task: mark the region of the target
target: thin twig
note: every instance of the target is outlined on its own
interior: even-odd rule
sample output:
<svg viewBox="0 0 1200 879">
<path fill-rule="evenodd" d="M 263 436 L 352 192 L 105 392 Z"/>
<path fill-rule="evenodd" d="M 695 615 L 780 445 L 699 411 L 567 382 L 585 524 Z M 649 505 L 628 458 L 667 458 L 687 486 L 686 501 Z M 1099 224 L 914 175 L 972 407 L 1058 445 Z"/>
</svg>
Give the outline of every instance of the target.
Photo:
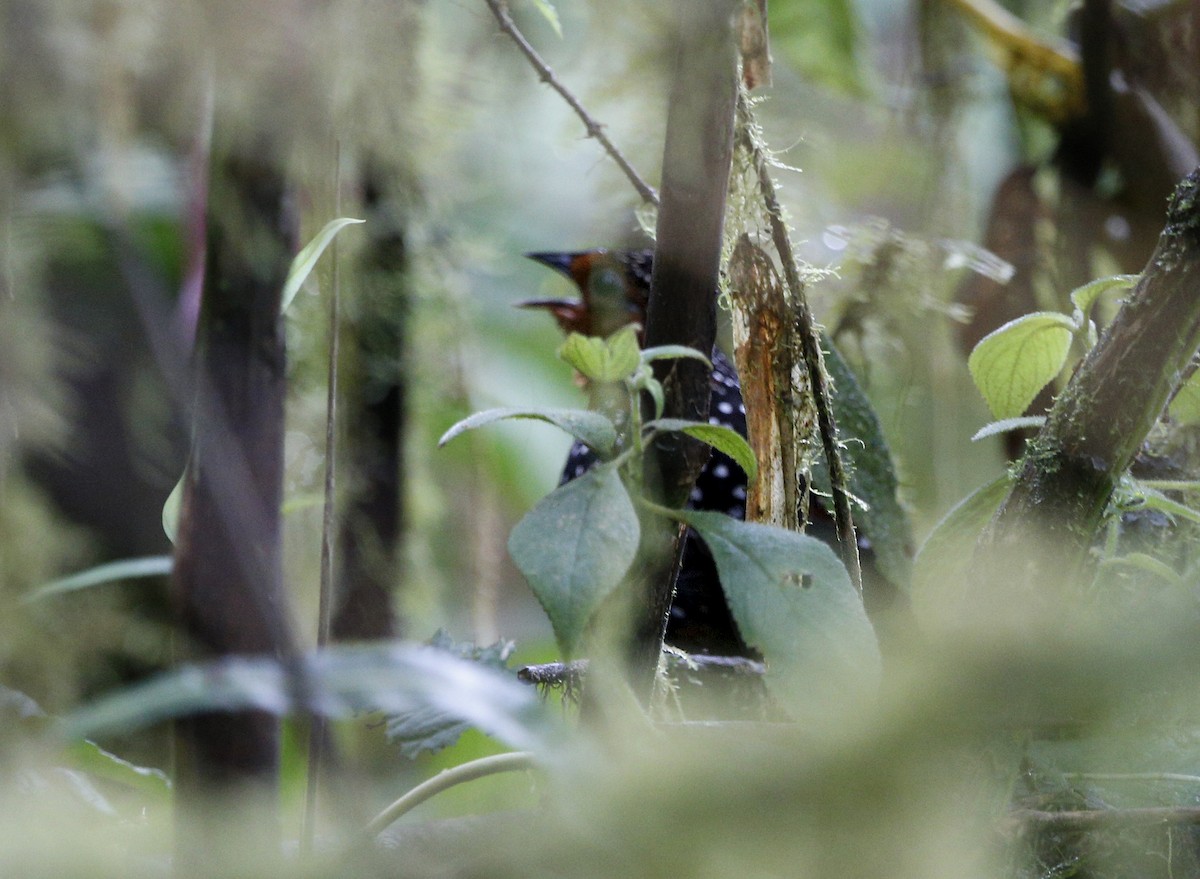
<svg viewBox="0 0 1200 879">
<path fill-rule="evenodd" d="M 832 397 L 820 345 L 820 337 L 806 299 L 803 285 L 764 150 L 749 133 L 753 115 L 745 91 L 740 91 L 737 109 L 743 121 L 743 135 L 751 155 L 770 223 L 773 243 L 779 256 L 796 314 L 803 357 L 812 382 L 819 431 L 829 471 L 834 507 L 834 514 L 842 558 L 857 589 L 862 592 L 862 576 L 856 536 L 850 504 L 847 475 L 841 457 L 832 405 Z"/>
<path fill-rule="evenodd" d="M 510 16 L 505 0 L 484 0 L 497 20 L 501 29 L 513 40 L 538 73 L 540 79 L 558 93 L 574 111 L 584 124 L 588 136 L 597 140 L 603 148 L 621 169 L 644 201 L 657 206 L 660 201 L 657 192 L 647 184 L 620 151 L 604 133 L 604 127 L 592 117 L 570 90 L 566 88 L 517 27 Z"/>
</svg>

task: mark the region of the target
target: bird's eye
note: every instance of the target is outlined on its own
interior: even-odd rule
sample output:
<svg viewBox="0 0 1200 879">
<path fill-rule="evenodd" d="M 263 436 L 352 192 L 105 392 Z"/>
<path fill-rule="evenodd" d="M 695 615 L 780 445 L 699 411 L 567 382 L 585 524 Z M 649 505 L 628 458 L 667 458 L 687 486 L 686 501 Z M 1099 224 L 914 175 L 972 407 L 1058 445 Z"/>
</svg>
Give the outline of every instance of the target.
<svg viewBox="0 0 1200 879">
<path fill-rule="evenodd" d="M 635 316 L 631 311 L 626 289 L 624 276 L 617 268 L 601 267 L 593 271 L 589 277 L 586 294 L 591 320 L 591 333 L 603 337 L 607 337 L 633 320 Z"/>
<path fill-rule="evenodd" d="M 602 268 L 592 272 L 588 280 L 588 294 L 594 304 L 614 304 L 622 302 L 625 297 L 624 279 L 620 272 L 612 268 Z"/>
</svg>

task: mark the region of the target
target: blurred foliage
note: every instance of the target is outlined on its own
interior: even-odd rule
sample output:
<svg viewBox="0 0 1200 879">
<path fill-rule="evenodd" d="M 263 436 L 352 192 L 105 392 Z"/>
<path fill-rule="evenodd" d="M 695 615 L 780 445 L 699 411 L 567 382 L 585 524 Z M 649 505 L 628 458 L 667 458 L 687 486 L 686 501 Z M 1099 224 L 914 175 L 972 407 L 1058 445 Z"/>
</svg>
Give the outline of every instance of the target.
<svg viewBox="0 0 1200 879">
<path fill-rule="evenodd" d="M 395 177 L 406 242 L 410 350 L 367 373 L 377 380 L 401 361 L 409 371 L 406 546 L 395 598 L 413 638 L 443 627 L 482 644 L 516 638 L 522 658 L 552 659 L 552 629 L 504 550 L 513 523 L 556 483 L 569 440 L 547 425 L 496 426 L 437 451 L 438 436 L 478 409 L 582 406 L 551 322 L 511 308 L 512 302 L 567 289 L 519 255 L 527 251 L 641 243 L 634 194 L 569 113 L 500 36 L 482 3 L 273 0 L 264 4 L 138 0 L 30 0 L 0 6 L 0 573 L 0 859 L 5 875 L 158 876 L 169 873 L 170 808 L 152 769 L 170 769 L 162 728 L 134 729 L 158 697 L 214 697 L 203 675 L 118 690 L 169 661 L 162 581 L 105 583 L 25 604 L 36 587 L 100 563 L 168 551 L 156 517 L 180 469 L 179 407 L 161 376 L 187 361 L 188 271 L 195 269 L 205 107 L 281 80 L 288 86 L 272 115 L 244 122 L 286 144 L 306 241 L 336 215 L 362 216 L 355 180 L 366 162 L 382 162 Z M 770 17 L 775 83 L 758 111 L 769 143 L 802 174 L 780 171 L 781 195 L 805 260 L 833 270 L 809 285 L 814 308 L 844 352 L 895 455 L 918 538 L 980 485 L 990 486 L 952 513 L 918 560 L 915 602 L 924 640 L 887 657 L 880 699 L 806 725 L 752 723 L 710 728 L 647 724 L 615 694 L 604 722 L 564 744 L 544 744 L 541 710 L 513 721 L 548 771 L 462 786 L 390 829 L 380 845 L 343 845 L 382 806 L 424 776 L 504 746 L 474 730 L 435 756 L 404 760 L 375 715 L 349 709 L 385 705 L 396 681 L 344 665 L 345 682 L 371 697 L 345 703 L 334 736 L 344 761 L 323 802 L 321 856 L 304 861 L 241 848 L 245 803 L 218 803 L 229 830 L 219 844 L 244 854 L 243 875 L 694 876 L 1196 876 L 1200 844 L 1189 826 L 1046 834 L 1012 825 L 1010 811 L 1200 804 L 1194 525 L 1163 507 L 1133 502 L 1112 519 L 1116 556 L 1146 555 L 1167 566 L 1174 580 L 1134 564 L 1108 567 L 1066 630 L 1040 617 L 1003 631 L 958 601 L 974 537 L 998 502 L 1006 459 L 997 439 L 968 440 L 990 417 L 967 372 L 961 284 L 985 277 L 1005 296 L 1032 291 L 1021 310 L 1070 309 L 1066 294 L 1085 279 L 1139 269 L 1161 224 L 1161 199 L 1143 212 L 1128 166 L 1112 166 L 1082 195 L 1064 182 L 1055 161 L 1058 130 L 1016 104 L 978 33 L 939 2 L 773 0 Z M 658 179 L 671 19 L 658 3 L 514 3 L 517 21 L 648 180 Z M 305 640 L 313 629 L 324 446 L 326 298 L 333 273 L 323 262 L 290 309 L 287 576 Z M 1115 3 L 1125 71 L 1193 144 L 1200 133 L 1194 3 Z M 1168 424 L 1151 441 L 1150 474 L 1170 500 L 1195 507 L 1196 436 Z M 995 187 L 1019 166 L 1031 169 L 1025 224 L 1037 253 L 1010 253 L 986 234 L 1002 213 Z M 83 717 L 95 694 L 115 689 L 129 712 L 92 746 L 55 737 L 53 716 Z M 1042 36 L 1070 36 L 1067 2 L 1008 4 Z M 339 239 L 339 275 L 350 314 L 391 305 L 356 299 L 354 264 L 361 245 L 352 231 Z M 285 782 L 286 837 L 294 839 L 303 761 L 292 739 Z M 270 666 L 232 680 L 282 710 L 287 696 Z M 99 512 L 71 503 L 91 487 Z M 54 491 L 39 460 L 65 476 Z"/>
</svg>

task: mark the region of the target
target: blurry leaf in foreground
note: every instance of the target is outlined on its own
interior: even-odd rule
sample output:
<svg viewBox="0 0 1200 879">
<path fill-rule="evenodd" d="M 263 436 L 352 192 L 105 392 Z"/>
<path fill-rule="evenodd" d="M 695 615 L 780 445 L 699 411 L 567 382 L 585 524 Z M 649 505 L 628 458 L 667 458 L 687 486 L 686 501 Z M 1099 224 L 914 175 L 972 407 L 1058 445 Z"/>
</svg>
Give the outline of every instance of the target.
<svg viewBox="0 0 1200 879">
<path fill-rule="evenodd" d="M 1009 492 L 1013 480 L 1006 474 L 978 489 L 951 509 L 933 529 L 918 553 L 914 567 L 913 586 L 913 605 L 920 620 L 935 620 L 953 618 L 957 606 L 965 592 L 964 582 L 973 558 L 977 539 Z"/>
<path fill-rule="evenodd" d="M 89 739 L 71 744 L 69 753 L 76 768 L 85 771 L 91 776 L 118 783 L 143 793 L 158 796 L 167 796 L 171 788 L 171 782 L 165 773 L 159 769 L 139 766 L 129 762 L 105 750 Z"/>
<path fill-rule="evenodd" d="M 435 752 L 453 744 L 472 725 L 457 715 L 429 705 L 412 710 L 389 715 L 386 720 L 386 733 L 391 743 L 399 745 L 401 754 L 411 759 L 426 751 Z M 444 630 L 439 630 L 431 640 L 431 647 L 501 673 L 508 672 L 508 661 L 516 645 L 510 641 L 500 641 L 486 647 L 478 647 L 470 643 L 456 644 Z"/>
<path fill-rule="evenodd" d="M 729 605 L 746 642 L 762 651 L 768 663 L 767 684 L 780 703 L 797 717 L 812 720 L 813 713 L 872 691 L 881 672 L 878 644 L 860 598 L 840 560 L 829 546 L 816 538 L 779 528 L 739 521 L 721 514 L 684 510 L 677 515 L 698 532 L 712 552 Z"/>
<path fill-rule="evenodd" d="M 374 711 L 397 713 L 433 709 L 467 722 L 513 747 L 524 750 L 543 750 L 559 728 L 554 715 L 541 703 L 534 691 L 495 671 L 428 647 L 394 643 L 329 649 L 306 659 L 314 712 L 332 718 Z M 273 659 L 235 657 L 200 665 L 186 665 L 114 693 L 74 711 L 63 719 L 60 729 L 63 736 L 72 739 L 127 732 L 174 717 L 205 711 L 259 710 L 282 716 L 295 710 L 291 696 L 292 686 L 282 665 Z"/>
</svg>

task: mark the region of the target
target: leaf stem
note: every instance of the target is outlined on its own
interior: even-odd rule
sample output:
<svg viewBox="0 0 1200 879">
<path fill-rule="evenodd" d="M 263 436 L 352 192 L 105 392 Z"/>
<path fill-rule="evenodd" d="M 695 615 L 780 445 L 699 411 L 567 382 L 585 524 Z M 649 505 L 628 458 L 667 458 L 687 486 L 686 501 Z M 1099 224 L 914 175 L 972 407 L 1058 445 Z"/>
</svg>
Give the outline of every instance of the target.
<svg viewBox="0 0 1200 879">
<path fill-rule="evenodd" d="M 513 752 L 482 758 L 447 769 L 417 786 L 389 805 L 364 827 L 364 836 L 373 838 L 405 814 L 439 793 L 459 784 L 494 774 L 511 771 L 536 769 L 534 757 L 530 752 Z"/>
</svg>

